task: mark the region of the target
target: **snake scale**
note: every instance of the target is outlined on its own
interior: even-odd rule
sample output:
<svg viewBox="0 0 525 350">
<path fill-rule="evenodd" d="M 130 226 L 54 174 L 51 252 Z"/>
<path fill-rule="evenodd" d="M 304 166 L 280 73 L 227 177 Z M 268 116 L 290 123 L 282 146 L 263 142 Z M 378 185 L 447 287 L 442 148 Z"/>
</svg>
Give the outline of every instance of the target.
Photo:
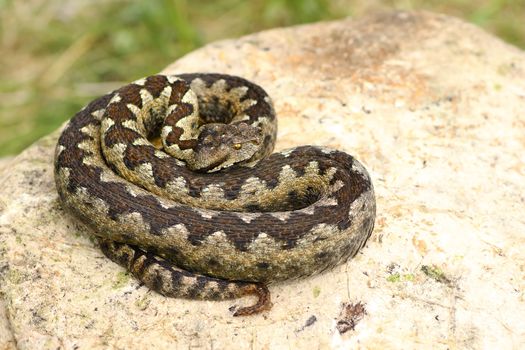
<svg viewBox="0 0 525 350">
<path fill-rule="evenodd" d="M 277 130 L 275 113 L 271 100 L 262 88 L 240 77 L 208 73 L 157 75 L 141 79 L 94 100 L 75 115 L 65 127 L 58 141 L 55 154 L 55 181 L 61 203 L 76 217 L 91 227 L 105 256 L 125 267 L 148 287 L 166 296 L 199 299 L 219 300 L 254 295 L 259 299 L 252 305 L 235 309 L 234 315 L 249 315 L 272 307 L 267 284 L 277 281 L 307 276 L 329 269 L 355 255 L 372 233 L 375 216 L 375 197 L 370 177 L 365 168 L 352 156 L 337 150 L 312 146 L 301 146 L 272 154 Z"/>
</svg>

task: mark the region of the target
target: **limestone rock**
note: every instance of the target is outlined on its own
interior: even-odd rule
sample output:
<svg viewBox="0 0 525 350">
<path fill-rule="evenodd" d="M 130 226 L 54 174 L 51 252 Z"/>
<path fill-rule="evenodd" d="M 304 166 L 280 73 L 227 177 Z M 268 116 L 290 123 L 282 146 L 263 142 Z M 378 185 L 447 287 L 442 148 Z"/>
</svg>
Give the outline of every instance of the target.
<svg viewBox="0 0 525 350">
<path fill-rule="evenodd" d="M 13 158 L 11 155 L 10 157 L 6 157 L 0 158 L 0 173 L 1 175 L 2 170 L 7 167 L 10 162 Z"/>
<path fill-rule="evenodd" d="M 316 277 L 272 285 L 273 310 L 254 317 L 233 318 L 227 307 L 250 300 L 209 302 L 165 298 L 143 287 L 101 254 L 85 229 L 59 207 L 52 172 L 53 151 L 58 131 L 44 138 L 15 158 L 0 173 L 0 281 L 6 316 L 0 323 L 0 348 L 43 349 L 143 348 L 170 349 L 197 347 L 204 349 L 353 348 L 516 348 L 525 343 L 525 257 L 524 252 L 525 236 L 525 53 L 471 25 L 450 17 L 423 12 L 382 14 L 357 20 L 346 20 L 271 30 L 234 40 L 213 43 L 178 60 L 163 73 L 202 71 L 221 72 L 243 76 L 263 86 L 273 98 L 279 119 L 278 149 L 305 144 L 325 145 L 347 151 L 366 165 L 375 183 L 378 208 L 376 228 L 365 248 L 346 264 Z"/>
</svg>

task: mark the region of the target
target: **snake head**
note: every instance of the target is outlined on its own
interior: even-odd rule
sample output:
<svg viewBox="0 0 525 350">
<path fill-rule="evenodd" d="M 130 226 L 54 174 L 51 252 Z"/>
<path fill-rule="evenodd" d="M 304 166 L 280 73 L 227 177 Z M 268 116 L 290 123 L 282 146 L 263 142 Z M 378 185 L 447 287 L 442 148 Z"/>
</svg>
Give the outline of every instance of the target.
<svg viewBox="0 0 525 350">
<path fill-rule="evenodd" d="M 262 144 L 260 129 L 244 123 L 232 124 L 210 123 L 202 126 L 200 132 L 197 145 L 194 149 L 195 157 L 193 162 L 187 162 L 190 169 L 198 171 L 213 172 L 229 167 L 235 164 L 241 164 L 249 162 L 254 155 L 260 148 Z"/>
</svg>

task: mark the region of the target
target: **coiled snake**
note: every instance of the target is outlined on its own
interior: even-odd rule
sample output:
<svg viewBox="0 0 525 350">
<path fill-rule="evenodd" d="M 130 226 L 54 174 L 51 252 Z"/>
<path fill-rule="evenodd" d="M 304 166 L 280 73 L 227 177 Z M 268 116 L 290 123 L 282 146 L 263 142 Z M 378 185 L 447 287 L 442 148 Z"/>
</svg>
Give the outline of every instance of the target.
<svg viewBox="0 0 525 350">
<path fill-rule="evenodd" d="M 328 269 L 356 254 L 372 232 L 375 215 L 375 200 L 372 183 L 366 169 L 351 156 L 341 151 L 311 146 L 303 146 L 272 154 L 276 133 L 276 120 L 271 100 L 260 87 L 242 78 L 218 74 L 185 74 L 174 76 L 151 76 L 134 82 L 95 100 L 75 115 L 64 129 L 58 141 L 55 156 L 55 180 L 61 203 L 93 230 L 103 251 L 109 258 L 124 266 L 148 287 L 166 296 L 219 300 L 251 294 L 258 296 L 257 304 L 235 310 L 234 315 L 246 315 L 258 312 L 271 306 L 267 284 L 275 281 L 306 276 Z"/>
</svg>

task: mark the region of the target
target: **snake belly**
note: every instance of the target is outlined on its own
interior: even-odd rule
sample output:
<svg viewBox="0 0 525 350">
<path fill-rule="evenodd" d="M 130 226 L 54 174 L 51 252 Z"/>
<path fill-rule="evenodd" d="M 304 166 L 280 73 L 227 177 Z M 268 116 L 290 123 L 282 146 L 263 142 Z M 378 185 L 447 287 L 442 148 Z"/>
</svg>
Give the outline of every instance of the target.
<svg viewBox="0 0 525 350">
<path fill-rule="evenodd" d="M 150 288 L 166 296 L 218 300 L 253 294 L 259 298 L 256 304 L 238 309 L 234 315 L 247 315 L 269 308 L 271 304 L 266 284 L 277 281 L 308 276 L 329 269 L 355 255 L 372 233 L 375 216 L 375 198 L 370 176 L 361 163 L 346 153 L 337 150 L 313 146 L 302 146 L 271 154 L 275 142 L 276 120 L 271 100 L 262 88 L 242 78 L 221 74 L 198 73 L 167 76 L 157 75 L 138 80 L 93 101 L 76 114 L 65 127 L 58 141 L 55 154 L 55 179 L 60 201 L 73 215 L 92 228 L 104 253 L 112 260 L 124 266 L 136 277 Z M 218 139 L 230 142 L 227 152 L 244 152 L 240 161 L 229 153 L 221 153 L 220 147 L 210 142 Z M 218 123 L 225 123 L 237 128 L 235 132 L 223 131 Z M 159 133 L 164 149 L 151 142 Z"/>
</svg>

